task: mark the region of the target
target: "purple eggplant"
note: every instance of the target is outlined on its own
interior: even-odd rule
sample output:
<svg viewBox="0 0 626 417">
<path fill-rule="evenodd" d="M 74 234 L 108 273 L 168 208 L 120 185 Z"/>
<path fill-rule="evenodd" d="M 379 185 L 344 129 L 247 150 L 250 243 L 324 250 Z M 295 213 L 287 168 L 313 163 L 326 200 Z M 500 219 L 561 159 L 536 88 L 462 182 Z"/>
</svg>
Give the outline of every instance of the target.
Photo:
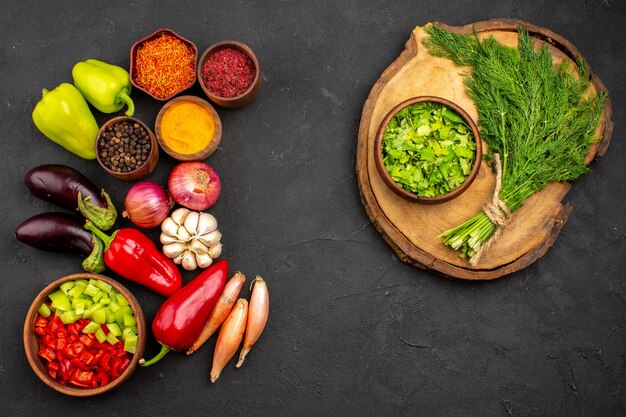
<svg viewBox="0 0 626 417">
<path fill-rule="evenodd" d="M 82 263 L 83 269 L 88 272 L 99 273 L 105 270 L 103 257 L 104 246 L 101 240 L 90 232 L 84 229 L 84 219 L 71 214 L 57 212 L 38 214 L 28 219 L 18 226 L 14 236 L 20 241 L 41 250 L 52 252 L 64 252 L 77 253 L 86 257 Z"/>
<path fill-rule="evenodd" d="M 78 210 L 98 227 L 103 230 L 109 230 L 114 224 L 117 217 L 117 212 L 108 195 L 104 190 L 100 190 L 88 179 L 82 174 L 73 168 L 64 165 L 52 164 L 46 164 L 34 168 L 26 174 L 24 180 L 27 187 L 32 194 L 41 199 L 70 210 Z"/>
</svg>

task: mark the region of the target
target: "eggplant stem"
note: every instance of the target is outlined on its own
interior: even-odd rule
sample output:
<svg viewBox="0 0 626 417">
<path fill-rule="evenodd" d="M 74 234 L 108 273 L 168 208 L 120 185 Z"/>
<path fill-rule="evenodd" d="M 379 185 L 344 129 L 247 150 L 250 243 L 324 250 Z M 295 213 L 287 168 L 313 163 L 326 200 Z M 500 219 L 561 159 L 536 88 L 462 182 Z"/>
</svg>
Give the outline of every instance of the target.
<svg viewBox="0 0 626 417">
<path fill-rule="evenodd" d="M 92 221 L 87 220 L 84 226 L 85 229 L 90 231 L 104 243 L 105 251 L 109 249 L 111 243 L 115 236 L 116 232 L 111 236 L 108 235 L 96 227 Z"/>
</svg>

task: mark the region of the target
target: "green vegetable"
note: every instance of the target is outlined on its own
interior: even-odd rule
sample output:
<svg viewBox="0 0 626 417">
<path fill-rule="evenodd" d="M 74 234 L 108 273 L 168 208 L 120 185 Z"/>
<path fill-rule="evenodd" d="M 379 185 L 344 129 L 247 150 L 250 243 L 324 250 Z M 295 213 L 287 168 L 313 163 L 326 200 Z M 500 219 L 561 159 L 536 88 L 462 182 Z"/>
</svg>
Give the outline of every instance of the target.
<svg viewBox="0 0 626 417">
<path fill-rule="evenodd" d="M 475 157 L 476 144 L 470 129 L 460 116 L 454 111 L 443 104 L 432 102 L 418 102 L 403 108 L 390 120 L 383 134 L 382 145 L 383 162 L 391 178 L 402 188 L 419 196 L 426 197 L 435 197 L 453 190 L 463 183 L 470 173 Z"/>
<path fill-rule="evenodd" d="M 46 304 L 42 303 L 38 310 L 38 313 L 42 315 L 42 316 L 46 318 L 50 316 L 51 315 L 51 311 L 49 307 Z"/>
<path fill-rule="evenodd" d="M 520 27 L 518 31 L 518 48 L 513 48 L 500 44 L 492 36 L 481 41 L 477 36 L 453 34 L 433 24 L 425 29 L 430 36 L 424 42 L 431 54 L 451 59 L 457 64 L 471 67 L 465 79 L 466 90 L 478 107 L 481 137 L 488 142 L 491 153 L 501 156 L 501 189 L 498 196 L 505 207 L 494 206 L 495 215 L 488 216 L 485 211 L 481 211 L 464 223 L 441 234 L 444 244 L 461 251 L 461 257 L 474 256 L 497 229 L 496 224 L 520 207 L 527 198 L 551 182 L 560 181 L 571 181 L 589 170 L 584 161 L 592 143 L 596 141 L 594 134 L 599 122 L 606 98 L 606 94 L 590 94 L 589 79 L 583 62 L 578 62 L 574 71 L 566 60 L 556 66 L 546 45 L 536 51 L 527 31 Z"/>
<path fill-rule="evenodd" d="M 52 302 L 51 307 L 56 310 L 63 312 L 71 310 L 71 302 L 69 298 L 60 290 L 59 290 L 52 293 L 48 296 Z"/>
<path fill-rule="evenodd" d="M 60 285 L 59 290 L 52 292 L 48 297 L 51 301 L 51 305 L 41 304 L 38 311 L 43 317 L 49 317 L 52 313 L 57 314 L 64 324 L 73 323 L 81 319 L 92 319 L 82 330 L 83 333 L 95 333 L 96 337 L 101 343 L 107 340 L 111 343 L 116 343 L 121 336 L 128 352 L 135 353 L 137 341 L 137 333 L 136 320 L 132 310 L 124 296 L 107 283 L 96 278 L 89 281 L 83 280 L 69 281 Z M 108 336 L 102 329 L 102 325 L 106 325 L 108 329 Z M 116 312 L 112 311 L 112 307 L 116 308 Z M 108 301 L 108 305 L 101 301 Z"/>
<path fill-rule="evenodd" d="M 130 81 L 129 73 L 124 68 L 93 59 L 89 59 L 85 61 L 77 63 L 73 68 L 72 73 L 74 84 L 82 94 L 88 102 L 92 104 L 95 108 L 104 113 L 114 113 L 120 110 L 126 105 L 129 105 L 125 114 L 131 117 L 134 113 L 134 104 L 132 100 L 129 96 L 132 88 Z"/>
<path fill-rule="evenodd" d="M 32 114 L 32 118 L 37 128 L 48 138 L 84 159 L 95 159 L 95 142 L 99 129 L 95 119 L 81 93 L 72 84 L 64 83 L 51 91 L 44 89 L 42 98 L 35 107 Z"/>
</svg>

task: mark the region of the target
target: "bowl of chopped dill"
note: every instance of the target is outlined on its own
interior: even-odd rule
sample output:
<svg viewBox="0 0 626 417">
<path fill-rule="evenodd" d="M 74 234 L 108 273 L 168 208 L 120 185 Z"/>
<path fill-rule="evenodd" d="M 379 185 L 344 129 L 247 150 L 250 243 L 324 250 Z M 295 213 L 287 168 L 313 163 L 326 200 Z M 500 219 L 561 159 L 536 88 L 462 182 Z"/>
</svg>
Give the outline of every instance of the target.
<svg viewBox="0 0 626 417">
<path fill-rule="evenodd" d="M 462 108 L 445 98 L 430 96 L 418 96 L 403 101 L 389 111 L 383 120 L 377 132 L 374 149 L 374 158 L 377 170 L 384 182 L 394 193 L 408 200 L 426 204 L 435 204 L 448 201 L 458 196 L 468 188 L 478 174 L 482 157 L 482 145 L 476 124 Z"/>
</svg>

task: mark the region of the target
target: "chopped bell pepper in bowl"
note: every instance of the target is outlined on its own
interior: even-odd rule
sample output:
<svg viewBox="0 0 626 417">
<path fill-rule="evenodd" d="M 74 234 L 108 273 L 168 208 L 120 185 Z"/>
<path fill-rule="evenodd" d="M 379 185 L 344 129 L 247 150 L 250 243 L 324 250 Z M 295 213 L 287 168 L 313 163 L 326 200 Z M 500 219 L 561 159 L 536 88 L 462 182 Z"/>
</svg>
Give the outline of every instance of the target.
<svg viewBox="0 0 626 417">
<path fill-rule="evenodd" d="M 64 277 L 48 285 L 35 299 L 28 312 L 24 327 L 24 346 L 30 365 L 42 381 L 55 390 L 71 396 L 90 396 L 100 394 L 117 387 L 133 373 L 145 347 L 146 328 L 143 313 L 139 304 L 132 294 L 118 282 L 99 274 L 81 273 Z"/>
</svg>

